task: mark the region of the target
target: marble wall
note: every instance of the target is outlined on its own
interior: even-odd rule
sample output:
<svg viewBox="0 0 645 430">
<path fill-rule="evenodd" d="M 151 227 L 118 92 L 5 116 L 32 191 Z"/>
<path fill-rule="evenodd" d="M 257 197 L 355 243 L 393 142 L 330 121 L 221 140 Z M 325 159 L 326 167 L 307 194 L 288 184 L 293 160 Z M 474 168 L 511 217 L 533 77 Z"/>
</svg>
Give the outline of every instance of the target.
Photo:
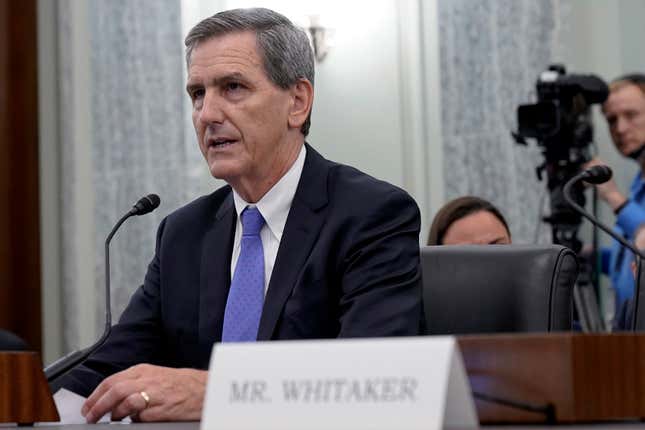
<svg viewBox="0 0 645 430">
<path fill-rule="evenodd" d="M 195 187 L 188 176 L 193 142 L 185 142 L 184 127 L 183 49 L 181 29 L 181 14 L 179 2 L 171 0 L 118 1 L 90 0 L 91 43 L 91 68 L 94 79 L 92 89 L 93 151 L 92 155 L 96 201 L 94 209 L 95 225 L 95 286 L 104 283 L 103 242 L 115 222 L 141 197 L 150 193 L 160 194 L 162 203 L 159 209 L 151 214 L 128 221 L 115 237 L 111 250 L 112 261 L 113 311 L 118 316 L 136 287 L 142 283 L 147 265 L 153 255 L 156 228 L 163 217 L 195 196 Z"/>
<path fill-rule="evenodd" d="M 185 159 L 183 148 L 181 74 L 181 51 L 179 30 L 179 9 L 176 2 L 151 0 L 142 2 L 93 0 L 90 9 L 91 37 L 91 68 L 94 79 L 92 90 L 93 148 L 92 155 L 96 201 L 94 210 L 96 251 L 95 256 L 95 285 L 102 285 L 104 278 L 103 252 L 101 245 L 114 223 L 142 196 L 152 192 L 160 193 L 165 207 L 174 207 L 183 197 L 187 187 L 183 166 Z M 112 246 L 112 275 L 114 311 L 118 316 L 124 304 L 137 286 L 143 281 L 144 269 L 153 255 L 155 227 L 163 213 L 163 209 L 143 218 L 131 220 L 121 229 Z"/>
<path fill-rule="evenodd" d="M 548 202 L 548 197 L 542 199 L 547 184 L 536 181 L 535 168 L 543 159 L 534 142 L 528 147 L 515 145 L 510 132 L 516 128 L 516 109 L 518 104 L 530 103 L 537 75 L 559 56 L 561 49 L 561 28 L 568 10 L 559 0 L 534 1 L 530 0 L 508 0 L 486 1 L 462 0 L 439 0 L 441 85 L 442 90 L 441 107 L 442 111 L 445 194 L 447 200 L 466 194 L 480 196 L 493 202 L 507 216 L 515 242 L 550 241 L 550 228 L 539 225 L 540 212 Z"/>
<path fill-rule="evenodd" d="M 62 156 L 60 161 L 62 238 L 61 246 L 63 351 L 84 345 L 103 328 L 104 311 L 103 288 L 105 279 L 104 240 L 114 224 L 141 197 L 150 193 L 159 193 L 162 203 L 158 210 L 144 217 L 128 220 L 114 238 L 111 248 L 112 311 L 116 318 L 120 315 L 133 292 L 143 281 L 145 270 L 153 255 L 156 229 L 162 218 L 203 191 L 203 183 L 194 180 L 196 159 L 200 157 L 194 138 L 188 141 L 185 126 L 184 56 L 180 4 L 173 0 L 90 0 L 80 9 L 78 3 L 66 1 L 59 2 L 60 144 Z M 73 65 L 80 63 L 87 76 L 84 80 L 75 71 Z M 87 129 L 86 140 L 79 143 L 78 129 Z M 79 165 L 88 165 L 84 176 Z M 84 46 L 75 46 L 85 36 Z M 77 31 L 79 26 L 84 26 L 84 32 Z M 78 159 L 84 152 L 87 159 Z M 91 220 L 85 226 L 82 219 Z M 81 243 L 83 235 L 89 236 Z"/>
<path fill-rule="evenodd" d="M 60 293 L 61 299 L 60 308 L 62 331 L 62 350 L 66 352 L 79 347 L 80 317 L 79 312 L 74 312 L 83 306 L 81 298 L 76 292 L 76 287 L 80 283 L 75 268 L 79 253 L 75 241 L 76 233 L 75 228 L 77 224 L 74 183 L 78 182 L 75 166 L 76 160 L 73 142 L 74 125 L 76 121 L 74 113 L 74 93 L 78 91 L 74 84 L 75 80 L 72 66 L 74 53 L 70 43 L 74 40 L 71 7 L 70 2 L 59 2 L 57 11 L 58 19 L 57 38 L 59 42 L 57 48 L 57 72 L 60 77 L 58 81 L 57 105 L 60 124 L 59 137 L 60 156 L 56 167 L 59 173 L 60 189 L 59 196 L 61 230 L 59 250 L 60 272 Z M 46 278 L 44 288 L 51 288 L 55 283 L 48 284 Z M 88 305 L 94 308 L 94 302 Z"/>
</svg>

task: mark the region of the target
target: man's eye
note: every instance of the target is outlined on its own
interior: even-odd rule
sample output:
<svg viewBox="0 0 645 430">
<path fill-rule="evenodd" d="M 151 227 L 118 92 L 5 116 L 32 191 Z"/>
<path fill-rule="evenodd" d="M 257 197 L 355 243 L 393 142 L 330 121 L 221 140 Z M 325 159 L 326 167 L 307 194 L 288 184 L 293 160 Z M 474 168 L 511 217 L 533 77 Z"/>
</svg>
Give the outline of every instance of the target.
<svg viewBox="0 0 645 430">
<path fill-rule="evenodd" d="M 241 84 L 237 82 L 231 82 L 226 85 L 227 92 L 228 91 L 235 91 L 239 90 L 243 88 Z"/>
<path fill-rule="evenodd" d="M 203 98 L 205 91 L 202 89 L 198 89 L 194 91 L 191 94 L 192 99 L 195 100 Z"/>
</svg>

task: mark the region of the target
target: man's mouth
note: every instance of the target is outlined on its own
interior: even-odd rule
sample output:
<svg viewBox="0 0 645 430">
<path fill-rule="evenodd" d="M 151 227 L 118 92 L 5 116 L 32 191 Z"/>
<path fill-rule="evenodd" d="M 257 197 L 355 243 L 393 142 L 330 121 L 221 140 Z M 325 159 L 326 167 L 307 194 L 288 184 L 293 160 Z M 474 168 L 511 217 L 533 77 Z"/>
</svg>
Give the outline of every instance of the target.
<svg viewBox="0 0 645 430">
<path fill-rule="evenodd" d="M 210 139 L 208 142 L 208 147 L 211 148 L 215 148 L 217 149 L 226 147 L 231 145 L 237 142 L 236 140 L 224 138 L 219 138 L 215 139 Z"/>
</svg>

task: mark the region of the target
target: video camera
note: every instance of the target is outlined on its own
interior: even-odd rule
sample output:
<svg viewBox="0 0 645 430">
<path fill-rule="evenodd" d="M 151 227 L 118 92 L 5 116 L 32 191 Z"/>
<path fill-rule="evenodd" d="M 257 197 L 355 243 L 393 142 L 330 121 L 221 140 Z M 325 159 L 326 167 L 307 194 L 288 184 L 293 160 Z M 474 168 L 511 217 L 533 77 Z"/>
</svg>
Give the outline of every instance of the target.
<svg viewBox="0 0 645 430">
<path fill-rule="evenodd" d="M 552 226 L 553 242 L 569 247 L 578 253 L 583 245 L 577 237 L 577 232 L 582 219 L 566 202 L 562 194 L 562 187 L 569 179 L 579 172 L 583 164 L 591 159 L 591 145 L 593 141 L 593 129 L 590 112 L 590 105 L 604 102 L 608 95 L 608 88 L 605 82 L 595 75 L 566 74 L 565 66 L 558 64 L 554 64 L 540 74 L 536 83 L 537 103 L 520 105 L 517 110 L 518 131 L 512 135 L 517 143 L 526 145 L 526 138 L 534 138 L 542 149 L 545 161 L 535 169 L 538 179 L 542 181 L 544 170 L 547 174 L 547 186 L 550 194 L 551 214 L 543 219 Z M 582 206 L 586 205 L 584 191 L 580 185 L 574 192 L 575 201 Z"/>
</svg>

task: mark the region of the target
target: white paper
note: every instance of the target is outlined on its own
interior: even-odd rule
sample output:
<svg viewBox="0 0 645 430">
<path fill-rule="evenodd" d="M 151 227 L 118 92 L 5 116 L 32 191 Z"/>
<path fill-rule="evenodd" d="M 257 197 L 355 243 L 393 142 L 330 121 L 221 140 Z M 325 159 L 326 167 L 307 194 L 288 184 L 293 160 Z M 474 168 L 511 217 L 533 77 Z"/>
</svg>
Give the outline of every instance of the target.
<svg viewBox="0 0 645 430">
<path fill-rule="evenodd" d="M 86 398 L 63 388 L 55 393 L 53 397 L 56 407 L 58 410 L 60 418 L 60 422 L 51 422 L 37 423 L 37 425 L 41 426 L 65 424 L 87 424 L 86 418 L 81 415 L 81 410 Z M 100 423 L 111 423 L 111 415 L 109 412 L 98 421 Z M 126 419 L 130 422 L 129 418 Z"/>
</svg>

